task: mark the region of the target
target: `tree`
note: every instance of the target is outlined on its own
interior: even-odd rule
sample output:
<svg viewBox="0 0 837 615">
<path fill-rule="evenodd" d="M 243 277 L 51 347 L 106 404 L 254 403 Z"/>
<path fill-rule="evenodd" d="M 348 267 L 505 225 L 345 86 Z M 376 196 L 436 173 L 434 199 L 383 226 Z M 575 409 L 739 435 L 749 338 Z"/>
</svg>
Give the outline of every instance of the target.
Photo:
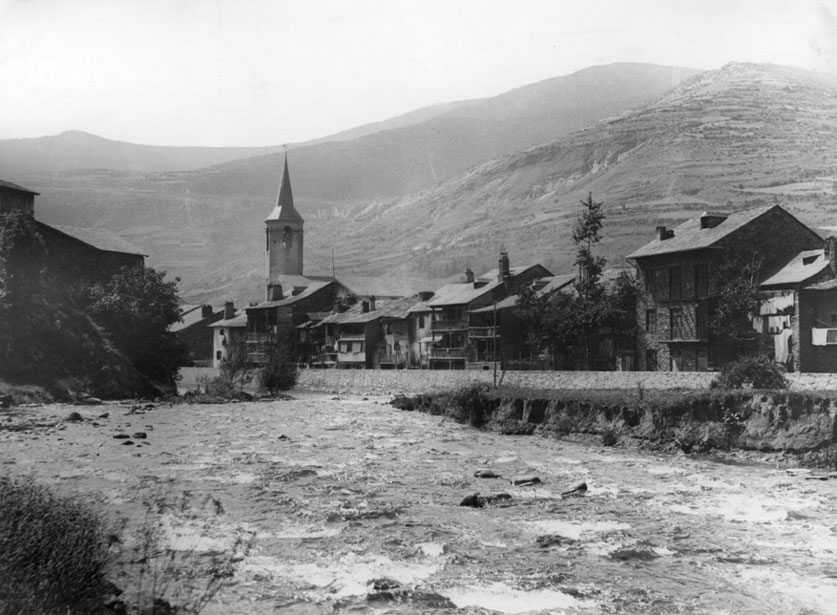
<svg viewBox="0 0 837 615">
<path fill-rule="evenodd" d="M 90 291 L 90 311 L 96 321 L 106 328 L 116 345 L 129 359 L 138 372 L 151 380 L 173 385 L 178 376 L 178 367 L 186 356 L 186 349 L 169 327 L 180 320 L 177 292 L 177 279 L 169 283 L 164 280 L 165 272 L 159 272 L 149 267 L 124 268 L 110 278 L 107 282 L 94 285 Z"/>
<path fill-rule="evenodd" d="M 267 354 L 267 360 L 261 367 L 258 374 L 261 387 L 272 395 L 280 391 L 289 390 L 296 384 L 298 376 L 295 364 L 291 360 L 291 354 L 287 345 L 280 343 L 271 346 Z"/>
<path fill-rule="evenodd" d="M 236 344 L 228 347 L 227 352 L 221 361 L 219 369 L 219 377 L 226 386 L 240 390 L 253 379 L 253 369 L 252 365 L 249 361 L 248 353 L 245 340 L 241 340 Z"/>
<path fill-rule="evenodd" d="M 4 364 L 9 365 L 14 361 L 19 365 L 28 363 L 25 358 L 27 341 L 39 334 L 41 317 L 47 302 L 45 294 L 50 286 L 45 279 L 47 251 L 44 240 L 38 231 L 34 217 L 20 211 L 13 211 L 0 214 L 0 324 L 0 354 Z"/>
<path fill-rule="evenodd" d="M 601 210 L 602 203 L 595 203 L 590 192 L 586 200 L 581 201 L 583 210 L 578 219 L 572 235 L 576 248 L 577 279 L 572 291 L 561 291 L 547 295 L 538 294 L 533 289 L 524 289 L 520 297 L 518 313 L 525 326 L 529 343 L 535 348 L 549 351 L 553 356 L 564 350 L 585 368 L 589 367 L 593 343 L 602 327 L 609 327 L 614 338 L 633 339 L 636 332 L 636 308 L 637 288 L 635 280 L 626 273 L 621 274 L 610 288 L 603 285 L 601 277 L 607 260 L 593 254 L 593 248 L 600 240 L 604 215 Z M 583 354 L 577 355 L 579 348 Z"/>
<path fill-rule="evenodd" d="M 752 325 L 752 316 L 758 312 L 765 295 L 759 289 L 759 281 L 763 278 L 762 274 L 764 259 L 758 251 L 746 252 L 740 249 L 730 249 L 725 255 L 718 269 L 718 288 L 709 319 L 708 328 L 714 340 L 718 359 L 723 364 L 753 353 L 758 347 L 759 337 Z"/>
</svg>

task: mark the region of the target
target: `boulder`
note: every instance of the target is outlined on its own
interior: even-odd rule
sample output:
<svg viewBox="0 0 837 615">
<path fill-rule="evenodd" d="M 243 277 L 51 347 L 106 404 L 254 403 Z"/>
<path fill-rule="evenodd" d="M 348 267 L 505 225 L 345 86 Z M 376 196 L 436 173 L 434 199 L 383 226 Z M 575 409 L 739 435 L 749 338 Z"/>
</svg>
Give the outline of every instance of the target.
<svg viewBox="0 0 837 615">
<path fill-rule="evenodd" d="M 511 478 L 511 484 L 515 486 L 528 486 L 542 483 L 541 479 L 534 475 L 520 475 Z"/>
</svg>

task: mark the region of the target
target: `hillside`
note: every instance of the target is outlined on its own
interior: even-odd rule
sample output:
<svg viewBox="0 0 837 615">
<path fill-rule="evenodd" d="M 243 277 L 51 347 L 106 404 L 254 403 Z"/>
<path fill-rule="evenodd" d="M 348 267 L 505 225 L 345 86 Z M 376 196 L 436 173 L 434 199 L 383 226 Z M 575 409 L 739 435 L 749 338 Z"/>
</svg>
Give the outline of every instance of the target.
<svg viewBox="0 0 837 615">
<path fill-rule="evenodd" d="M 322 142 L 293 148 L 290 157 L 295 199 L 307 222 L 306 248 L 308 272 L 329 273 L 332 246 L 338 253 L 365 240 L 354 238 L 354 216 L 364 210 L 377 211 L 399 197 L 434 189 L 470 167 L 537 143 L 549 142 L 602 119 L 618 115 L 661 94 L 697 71 L 641 64 L 601 66 L 526 86 L 493 98 L 441 105 L 358 129 L 354 134 L 342 133 Z M 50 223 L 99 226 L 114 230 L 151 254 L 150 263 L 184 278 L 182 288 L 200 290 L 202 297 L 218 286 L 233 294 L 244 278 L 261 279 L 263 221 L 275 197 L 282 154 L 253 157 L 195 171 L 150 173 L 98 168 L 54 173 L 33 173 L 12 179 L 42 193 L 37 202 L 38 217 Z M 447 276 L 460 269 L 460 262 L 429 262 L 414 270 L 416 276 Z M 401 230 L 392 228 L 383 236 L 394 255 L 400 251 Z M 350 268 L 353 274 L 378 273 L 372 261 Z M 343 265 L 338 257 L 338 276 Z M 239 293 L 230 297 L 248 299 Z"/>
<path fill-rule="evenodd" d="M 257 147 L 186 147 L 143 145 L 111 140 L 81 131 L 67 131 L 60 134 L 35 138 L 0 140 L 0 164 L 4 177 L 25 177 L 37 174 L 54 173 L 84 169 L 104 169 L 121 171 L 152 172 L 181 171 L 215 165 L 241 158 L 262 155 L 283 150 L 281 146 Z"/>
<path fill-rule="evenodd" d="M 469 263 L 476 269 L 493 265 L 500 244 L 510 250 L 513 262 L 541 261 L 556 272 L 571 268 L 574 254 L 570 237 L 581 199 L 589 192 L 605 204 L 606 221 L 601 249 L 614 266 L 622 263 L 622 257 L 651 238 L 656 223 L 672 225 L 707 208 L 736 210 L 768 203 L 780 203 L 812 225 L 837 224 L 837 78 L 788 67 L 734 63 L 692 78 L 641 109 L 618 118 L 607 120 L 547 145 L 535 147 L 477 167 L 427 193 L 347 212 L 351 225 L 335 219 L 321 221 L 322 236 L 349 238 L 340 242 L 340 258 L 346 267 L 365 267 L 379 272 L 429 267 L 429 263 Z M 398 241 L 382 242 L 377 238 L 396 236 Z"/>
</svg>

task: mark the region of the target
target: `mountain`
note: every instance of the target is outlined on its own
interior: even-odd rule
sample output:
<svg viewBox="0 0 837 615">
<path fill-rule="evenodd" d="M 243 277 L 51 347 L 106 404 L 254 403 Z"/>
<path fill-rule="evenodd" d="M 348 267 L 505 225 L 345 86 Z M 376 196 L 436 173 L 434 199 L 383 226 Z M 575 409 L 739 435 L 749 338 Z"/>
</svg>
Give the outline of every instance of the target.
<svg viewBox="0 0 837 615">
<path fill-rule="evenodd" d="M 613 265 L 624 264 L 623 256 L 652 238 L 655 224 L 673 225 L 706 209 L 736 210 L 779 202 L 809 224 L 820 226 L 837 222 L 837 77 L 783 66 L 733 63 L 690 79 L 636 111 L 598 123 L 549 144 L 534 147 L 480 165 L 430 191 L 364 208 L 357 207 L 344 211 L 347 220 L 323 219 L 317 232 L 334 239 L 339 261 L 348 269 L 363 267 L 368 273 L 418 270 L 434 263 L 470 264 L 475 271 L 492 265 L 502 244 L 510 251 L 513 263 L 542 262 L 556 272 L 571 270 L 575 255 L 570 233 L 580 209 L 579 201 L 591 191 L 595 200 L 604 202 L 605 222 L 600 250 Z M 380 238 L 396 236 L 398 241 L 382 242 Z"/>
<path fill-rule="evenodd" d="M 331 247 L 339 251 L 354 243 L 354 216 L 387 207 L 391 200 L 436 189 L 473 166 L 538 143 L 547 143 L 607 117 L 617 116 L 660 95 L 698 70 L 639 64 L 619 64 L 592 68 L 519 88 L 498 96 L 431 107 L 310 143 L 293 146 L 289 155 L 295 199 L 306 220 L 306 268 L 314 273 L 329 272 Z M 101 226 L 115 231 L 150 253 L 149 263 L 184 278 L 182 288 L 210 289 L 249 276 L 261 278 L 263 220 L 277 191 L 282 154 L 276 153 L 240 159 L 202 169 L 160 172 L 126 170 L 128 154 L 100 153 L 84 167 L 55 173 L 52 169 L 85 166 L 80 155 L 62 154 L 60 148 L 43 157 L 57 161 L 20 175 L 8 172 L 7 162 L 0 162 L 4 177 L 42 193 L 35 207 L 42 220 L 58 224 Z M 416 275 L 450 275 L 458 266 L 434 263 Z M 392 242 L 401 242 L 402 230 L 392 229 L 385 237 Z M 369 262 L 353 273 L 373 272 L 374 264 Z M 334 229 L 334 236 L 318 233 L 321 224 Z M 150 146 L 118 145 L 128 152 Z M 116 143 L 90 136 L 94 143 Z M 209 148 L 192 148 L 200 153 Z"/>
<path fill-rule="evenodd" d="M 34 138 L 0 140 L 0 167 L 5 177 L 72 171 L 80 169 L 101 169 L 142 172 L 157 172 L 178 171 L 201 168 L 242 158 L 266 154 L 283 150 L 282 146 L 256 147 L 188 147 L 141 145 L 106 139 L 83 131 L 67 131 L 57 135 Z"/>
</svg>

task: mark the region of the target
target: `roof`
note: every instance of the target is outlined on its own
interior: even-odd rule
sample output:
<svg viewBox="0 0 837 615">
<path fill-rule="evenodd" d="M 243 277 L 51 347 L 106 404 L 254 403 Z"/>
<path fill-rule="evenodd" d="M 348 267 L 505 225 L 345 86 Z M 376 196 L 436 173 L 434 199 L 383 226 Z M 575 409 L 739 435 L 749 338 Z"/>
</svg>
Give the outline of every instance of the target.
<svg viewBox="0 0 837 615">
<path fill-rule="evenodd" d="M 479 280 L 491 281 L 499 278 L 499 269 L 495 268 L 484 273 L 477 278 Z M 510 267 L 509 272 L 512 277 L 519 275 L 532 268 L 539 265 L 524 265 L 522 266 Z"/>
<path fill-rule="evenodd" d="M 34 195 L 38 195 L 41 193 L 38 193 L 8 181 L 0 180 L 0 187 L 7 188 L 18 191 L 23 192 Z"/>
<path fill-rule="evenodd" d="M 505 309 L 516 307 L 520 295 L 511 295 L 491 305 L 473 310 L 470 310 L 470 313 L 483 313 L 494 312 L 495 306 L 498 311 Z"/>
<path fill-rule="evenodd" d="M 762 288 L 769 287 L 800 284 L 810 279 L 829 267 L 829 263 L 825 256 L 823 249 L 802 251 L 794 257 L 776 273 L 761 283 Z"/>
<path fill-rule="evenodd" d="M 566 274 L 541 278 L 537 281 L 542 282 L 546 283 L 538 289 L 538 294 L 545 294 L 562 289 L 574 282 L 576 278 L 576 274 L 572 273 L 570 274 Z"/>
<path fill-rule="evenodd" d="M 476 287 L 474 283 L 460 283 L 448 284 L 437 290 L 433 298 L 426 303 L 427 306 L 432 308 L 453 305 L 460 305 L 467 304 L 481 297 L 504 283 L 496 279 L 492 281 Z"/>
<path fill-rule="evenodd" d="M 179 332 L 201 323 L 205 320 L 210 319 L 218 315 L 219 312 L 223 312 L 223 307 L 212 306 L 212 315 L 203 317 L 203 305 L 185 305 L 181 307 L 181 321 L 173 324 L 169 327 L 169 331 L 173 333 Z"/>
<path fill-rule="evenodd" d="M 357 303 L 345 312 L 332 314 L 321 321 L 322 324 L 364 324 L 382 318 L 406 318 L 409 312 L 411 307 L 417 303 L 417 299 L 414 296 L 405 298 L 376 302 L 376 309 L 363 312 L 364 303 Z"/>
<path fill-rule="evenodd" d="M 779 205 L 774 205 L 736 212 L 731 214 L 723 221 L 714 227 L 702 229 L 699 216 L 687 220 L 673 229 L 675 235 L 665 240 L 655 239 L 627 256 L 631 259 L 707 248 L 758 218 L 774 208 L 784 211 Z"/>
<path fill-rule="evenodd" d="M 223 319 L 209 325 L 211 327 L 224 327 L 229 328 L 246 327 L 247 323 L 247 317 L 244 309 L 238 309 L 232 319 Z"/>
<path fill-rule="evenodd" d="M 124 253 L 145 256 L 145 254 L 138 248 L 107 229 L 93 228 L 84 228 L 54 225 L 48 225 L 44 223 L 40 223 L 84 243 L 101 251 Z"/>
<path fill-rule="evenodd" d="M 294 206 L 288 167 L 287 152 L 284 158 L 284 163 L 277 200 L 277 204 L 268 216 L 265 221 L 278 221 L 303 222 L 303 219 Z"/>
<path fill-rule="evenodd" d="M 290 277 L 301 278 L 308 283 L 301 292 L 295 295 L 291 294 L 286 296 L 280 300 L 260 302 L 256 305 L 247 307 L 246 309 L 257 309 L 272 308 L 292 305 L 304 298 L 307 298 L 331 284 L 334 281 L 312 281 L 300 276 L 280 276 L 285 278 Z M 283 283 L 283 293 L 291 291 L 295 286 L 285 286 Z"/>
<path fill-rule="evenodd" d="M 356 295 L 361 296 L 390 297 L 407 297 L 423 291 L 432 291 L 446 280 L 428 278 L 398 277 L 363 276 L 346 276 L 340 275 L 339 280 Z"/>
</svg>

